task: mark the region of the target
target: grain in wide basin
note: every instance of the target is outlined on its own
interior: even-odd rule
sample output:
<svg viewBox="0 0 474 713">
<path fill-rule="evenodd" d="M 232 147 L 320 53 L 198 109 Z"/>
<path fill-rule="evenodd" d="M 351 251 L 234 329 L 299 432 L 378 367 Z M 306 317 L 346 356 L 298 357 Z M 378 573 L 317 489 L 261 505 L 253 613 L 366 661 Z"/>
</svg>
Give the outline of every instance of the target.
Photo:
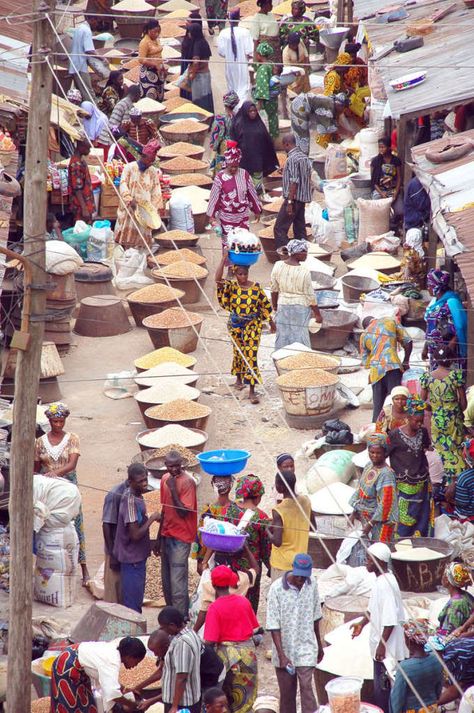
<svg viewBox="0 0 474 713">
<path fill-rule="evenodd" d="M 153 275 L 158 277 L 162 276 L 185 279 L 202 279 L 208 276 L 208 271 L 204 268 L 198 265 L 183 260 L 172 263 L 162 268 L 156 269 L 152 271 Z"/>
<path fill-rule="evenodd" d="M 140 442 L 147 447 L 156 448 L 164 448 L 172 444 L 178 444 L 185 448 L 191 448 L 199 445 L 205 440 L 205 436 L 201 433 L 197 433 L 192 430 L 177 424 L 169 424 L 141 437 Z"/>
<path fill-rule="evenodd" d="M 207 263 L 206 258 L 187 248 L 180 248 L 180 249 L 168 251 L 162 254 L 158 254 L 156 257 L 157 262 L 161 265 L 166 266 L 173 263 L 185 261 L 191 263 L 198 265 L 203 265 Z"/>
<path fill-rule="evenodd" d="M 140 289 L 130 294 L 128 297 L 129 301 L 140 303 L 160 303 L 176 299 L 182 295 L 182 291 L 176 289 L 163 284 L 157 283 Z"/>
<path fill-rule="evenodd" d="M 210 415 L 211 411 L 210 407 L 203 404 L 196 403 L 195 401 L 189 401 L 182 399 L 175 399 L 175 400 L 167 402 L 162 405 L 152 407 L 147 410 L 147 415 L 152 418 L 178 422 L 184 420 L 200 418 Z"/>
<path fill-rule="evenodd" d="M 173 329 L 187 327 L 201 323 L 203 319 L 201 315 L 178 308 L 170 308 L 160 313 L 148 317 L 143 320 L 143 326 L 160 329 Z"/>
<path fill-rule="evenodd" d="M 171 347 L 163 347 L 150 352 L 141 357 L 137 358 L 134 362 L 134 366 L 137 368 L 146 370 L 165 362 L 173 362 L 188 368 L 192 368 L 197 362 L 196 358 L 181 352 Z"/>
<path fill-rule="evenodd" d="M 140 391 L 134 395 L 136 401 L 147 404 L 160 404 L 175 400 L 179 398 L 186 400 L 193 400 L 199 398 L 200 394 L 199 390 L 189 386 L 175 383 L 172 379 L 160 380 L 164 382 Z"/>
<path fill-rule="evenodd" d="M 293 370 L 310 368 L 319 369 L 335 368 L 340 362 L 332 357 L 313 353 L 311 352 L 301 352 L 303 353 L 288 356 L 278 361 L 278 368 Z"/>
<path fill-rule="evenodd" d="M 316 369 L 302 369 L 290 371 L 277 377 L 276 382 L 279 386 L 296 387 L 313 387 L 334 385 L 339 382 L 339 377 L 323 370 L 324 369 Z"/>
</svg>

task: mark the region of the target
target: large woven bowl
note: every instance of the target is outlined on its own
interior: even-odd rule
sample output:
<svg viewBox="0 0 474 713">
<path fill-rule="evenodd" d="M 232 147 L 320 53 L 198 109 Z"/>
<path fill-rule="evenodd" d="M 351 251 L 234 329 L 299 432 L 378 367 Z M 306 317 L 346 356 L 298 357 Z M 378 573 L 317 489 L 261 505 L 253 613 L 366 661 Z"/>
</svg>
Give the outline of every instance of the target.
<svg viewBox="0 0 474 713">
<path fill-rule="evenodd" d="M 191 129 L 187 126 L 183 126 L 184 122 L 177 122 L 169 127 L 164 125 L 160 128 L 160 132 L 167 145 L 181 141 L 202 146 L 204 145 L 206 136 L 209 130 L 208 126 L 200 122 L 192 122 L 196 125 Z"/>
<path fill-rule="evenodd" d="M 158 156 L 163 162 L 177 156 L 187 156 L 193 158 L 197 160 L 202 160 L 204 153 L 204 148 L 198 145 L 194 145 L 187 141 L 184 142 L 189 145 L 189 146 L 185 153 L 176 153 L 174 150 L 174 144 L 179 142 L 176 140 L 171 144 L 163 147 L 158 151 Z"/>
<path fill-rule="evenodd" d="M 170 184 L 171 188 L 194 186 L 198 186 L 204 188 L 210 188 L 213 182 L 212 178 L 200 172 L 193 173 L 189 173 L 182 173 L 170 177 Z"/>
<path fill-rule="evenodd" d="M 185 293 L 181 290 L 177 289 L 177 293 L 175 298 L 160 302 L 135 302 L 132 295 L 127 298 L 127 301 L 133 318 L 137 327 L 142 327 L 143 319 L 154 314 L 157 314 L 171 307 L 174 307 L 178 305 L 177 300 L 181 300 Z"/>
</svg>

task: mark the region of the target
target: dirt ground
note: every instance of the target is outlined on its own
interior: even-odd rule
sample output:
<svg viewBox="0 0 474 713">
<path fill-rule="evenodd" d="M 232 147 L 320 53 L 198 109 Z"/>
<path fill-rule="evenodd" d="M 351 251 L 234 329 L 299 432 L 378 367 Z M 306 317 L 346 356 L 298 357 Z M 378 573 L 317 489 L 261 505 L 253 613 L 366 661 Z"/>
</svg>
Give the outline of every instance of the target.
<svg viewBox="0 0 474 713">
<path fill-rule="evenodd" d="M 101 517 L 103 498 L 108 489 L 124 478 L 127 466 L 139 449 L 135 440 L 138 432 L 144 428 L 138 407 L 133 398 L 112 400 L 104 395 L 103 386 L 107 374 L 133 369 L 133 360 L 154 349 L 146 330 L 134 327 L 122 336 L 97 339 L 75 336 L 73 349 L 64 359 L 65 375 L 59 379 L 62 397 L 72 411 L 66 427 L 80 436 L 81 454 L 78 466 L 78 476 L 83 502 L 88 566 L 93 576 L 103 560 Z M 194 354 L 197 358 L 196 372 L 201 374 L 197 387 L 203 392 L 200 401 L 212 407 L 207 448 L 244 447 L 252 453 L 247 471 L 260 475 L 267 489 L 261 506 L 270 512 L 274 498 L 272 486 L 275 473 L 275 456 L 282 451 L 294 452 L 313 435 L 311 431 L 298 431 L 287 426 L 275 382 L 275 372 L 270 358 L 274 343 L 274 335 L 264 334 L 259 355 L 264 381 L 259 405 L 251 405 L 242 393 L 235 392 L 230 386 L 231 347 L 227 338 L 225 313 L 218 308 L 214 293 L 214 272 L 220 257 L 220 246 L 213 233 L 202 237 L 199 244 L 206 259 L 209 273 L 205 287 L 206 296 L 210 304 L 198 305 L 205 318 L 198 348 Z M 87 610 L 94 599 L 81 585 L 78 574 L 78 592 L 75 604 L 66 611 L 34 602 L 34 615 L 75 623 Z M 266 639 L 261 647 L 260 692 L 276 692 L 276 682 L 272 667 L 262 654 L 270 645 Z M 214 94 L 217 110 L 221 108 L 221 97 L 225 90 L 224 69 L 221 63 L 213 68 Z M 370 420 L 370 411 L 344 411 L 341 416 L 355 429 Z M 268 288 L 271 266 L 263 257 L 250 274 Z M 199 492 L 199 506 L 203 505 L 212 494 L 208 475 L 203 474 Z M 259 619 L 265 624 L 265 593 L 270 581 L 264 578 Z M 155 625 L 157 610 L 148 608 L 144 610 L 150 631 Z M 0 617 L 7 617 L 8 597 L 0 594 Z M 215 55 L 216 37 L 209 39 Z"/>
</svg>

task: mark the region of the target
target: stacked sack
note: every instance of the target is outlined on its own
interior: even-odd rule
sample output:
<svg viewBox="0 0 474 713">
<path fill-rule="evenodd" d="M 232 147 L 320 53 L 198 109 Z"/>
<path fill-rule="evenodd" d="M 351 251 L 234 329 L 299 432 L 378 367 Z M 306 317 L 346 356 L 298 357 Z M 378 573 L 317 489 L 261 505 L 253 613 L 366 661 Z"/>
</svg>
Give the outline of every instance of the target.
<svg viewBox="0 0 474 713">
<path fill-rule="evenodd" d="M 72 520 L 78 515 L 81 502 L 81 497 L 77 486 L 62 478 L 52 478 L 35 473 L 33 485 L 34 523 L 36 562 L 34 572 L 34 598 L 38 601 L 57 607 L 70 607 L 75 600 L 77 580 L 76 575 L 78 563 L 79 542 Z"/>
</svg>

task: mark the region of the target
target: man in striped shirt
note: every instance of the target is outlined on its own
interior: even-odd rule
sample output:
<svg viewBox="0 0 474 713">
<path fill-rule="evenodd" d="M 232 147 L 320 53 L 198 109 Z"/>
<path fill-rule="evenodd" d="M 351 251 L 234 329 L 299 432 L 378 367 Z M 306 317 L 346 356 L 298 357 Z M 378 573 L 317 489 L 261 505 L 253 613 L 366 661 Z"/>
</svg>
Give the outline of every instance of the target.
<svg viewBox="0 0 474 713">
<path fill-rule="evenodd" d="M 143 493 L 148 490 L 147 470 L 142 464 L 132 464 L 128 470 L 129 488 L 123 495 L 120 503 L 118 517 L 113 554 L 120 565 L 121 604 L 129 608 L 141 613 L 144 595 L 146 575 L 146 561 L 151 551 L 149 529 L 152 523 L 160 519 L 160 512 L 155 512 L 148 518 Z"/>
<path fill-rule="evenodd" d="M 288 232 L 292 224 L 295 239 L 306 239 L 305 212 L 305 204 L 312 201 L 312 186 L 311 182 L 312 166 L 311 160 L 306 155 L 297 145 L 296 138 L 292 133 L 283 137 L 283 146 L 288 156 L 287 161 L 283 169 L 283 202 L 277 217 L 274 228 L 275 245 L 277 249 L 286 245 L 289 240 Z"/>
</svg>

